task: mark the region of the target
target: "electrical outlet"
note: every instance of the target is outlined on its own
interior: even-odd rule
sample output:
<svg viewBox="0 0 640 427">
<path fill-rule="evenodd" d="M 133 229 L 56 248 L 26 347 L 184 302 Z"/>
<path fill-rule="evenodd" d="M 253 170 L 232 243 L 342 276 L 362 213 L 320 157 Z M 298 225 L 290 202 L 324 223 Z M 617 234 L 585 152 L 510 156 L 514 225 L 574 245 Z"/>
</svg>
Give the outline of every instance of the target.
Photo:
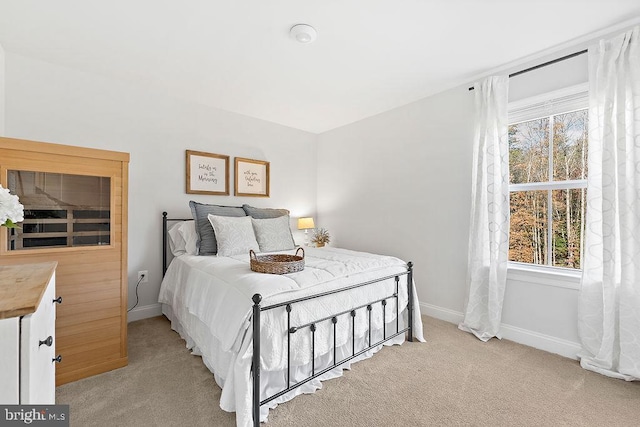
<svg viewBox="0 0 640 427">
<path fill-rule="evenodd" d="M 142 284 L 143 283 L 147 283 L 148 281 L 148 271 L 146 270 L 142 270 L 144 271 L 138 271 L 138 283 Z"/>
</svg>

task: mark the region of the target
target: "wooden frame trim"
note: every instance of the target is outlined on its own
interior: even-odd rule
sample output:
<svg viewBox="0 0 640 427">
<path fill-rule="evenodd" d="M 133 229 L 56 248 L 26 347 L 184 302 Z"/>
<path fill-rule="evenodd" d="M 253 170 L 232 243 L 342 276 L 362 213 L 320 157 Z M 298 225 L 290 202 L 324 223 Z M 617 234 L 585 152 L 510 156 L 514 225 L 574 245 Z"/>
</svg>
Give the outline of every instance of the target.
<svg viewBox="0 0 640 427">
<path fill-rule="evenodd" d="M 224 195 L 228 196 L 230 192 L 229 188 L 230 166 L 229 156 L 218 154 L 198 151 L 186 150 L 186 193 L 190 194 L 213 195 Z M 225 169 L 224 173 L 219 175 L 224 176 L 224 191 L 195 190 L 191 188 L 191 157 L 193 156 L 206 157 L 214 159 L 223 160 Z"/>
<path fill-rule="evenodd" d="M 130 157 L 129 153 L 106 150 L 50 143 L 46 143 L 33 141 L 10 138 L 0 137 L 0 148 L 5 149 L 21 151 L 25 151 L 69 156 L 119 161 L 126 162 L 130 162 Z"/>
<path fill-rule="evenodd" d="M 234 195 L 237 196 L 262 197 L 270 197 L 270 162 L 252 159 L 245 158 L 235 157 L 235 182 Z M 240 173 L 239 170 L 239 163 L 247 163 L 260 165 L 265 166 L 265 187 L 266 193 L 254 193 L 240 192 L 238 188 L 239 178 Z"/>
<path fill-rule="evenodd" d="M 121 177 L 122 183 L 121 187 L 122 191 L 121 200 L 121 244 L 121 307 L 121 356 L 125 365 L 127 364 L 128 352 L 127 340 L 128 332 L 128 169 L 129 163 L 127 159 L 121 163 L 122 171 Z"/>
</svg>

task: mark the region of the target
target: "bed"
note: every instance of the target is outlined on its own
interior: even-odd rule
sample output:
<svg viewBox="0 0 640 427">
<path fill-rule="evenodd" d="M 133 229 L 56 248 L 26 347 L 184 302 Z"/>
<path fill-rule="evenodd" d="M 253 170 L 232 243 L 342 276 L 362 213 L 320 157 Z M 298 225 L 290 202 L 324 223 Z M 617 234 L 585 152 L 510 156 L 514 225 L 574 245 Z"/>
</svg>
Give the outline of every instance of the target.
<svg viewBox="0 0 640 427">
<path fill-rule="evenodd" d="M 163 212 L 163 278 L 159 298 L 163 313 L 194 355 L 200 355 L 222 390 L 220 406 L 225 411 L 236 412 L 237 426 L 257 426 L 267 420 L 269 410 L 301 393 L 312 393 L 322 387 L 321 381 L 341 376 L 343 369 L 350 369 L 351 364 L 370 357 L 385 345 L 403 344 L 405 339 L 423 341 L 422 325 L 413 280 L 413 265 L 392 257 L 329 247 L 319 248 L 305 247 L 305 267 L 301 272 L 282 275 L 251 272 L 248 253 L 228 256 L 203 256 L 194 254 L 193 248 L 171 258 L 169 248 L 175 245 L 172 232 L 178 228 L 177 223 L 186 224 L 191 218 L 171 219 Z"/>
</svg>

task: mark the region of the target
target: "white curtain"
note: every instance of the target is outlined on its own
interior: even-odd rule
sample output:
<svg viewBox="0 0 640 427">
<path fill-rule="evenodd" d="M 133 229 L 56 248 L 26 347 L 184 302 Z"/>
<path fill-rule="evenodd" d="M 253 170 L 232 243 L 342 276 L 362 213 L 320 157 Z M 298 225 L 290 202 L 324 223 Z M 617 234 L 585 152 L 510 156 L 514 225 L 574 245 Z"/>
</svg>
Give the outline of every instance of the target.
<svg viewBox="0 0 640 427">
<path fill-rule="evenodd" d="M 470 332 L 483 341 L 487 341 L 493 337 L 500 337 L 499 333 L 506 280 L 508 252 L 509 209 L 508 130 L 507 116 L 508 94 L 508 76 L 494 76 L 474 84 L 476 116 L 473 156 L 472 198 L 468 260 L 468 292 L 463 323 L 458 324 L 461 330 Z"/>
<path fill-rule="evenodd" d="M 589 49 L 590 107 L 589 116 L 588 179 L 585 242 L 583 256 L 583 272 L 579 303 L 579 333 L 583 348 L 580 355 L 582 367 L 610 376 L 627 380 L 640 380 L 640 26 L 611 40 L 603 41 Z"/>
</svg>

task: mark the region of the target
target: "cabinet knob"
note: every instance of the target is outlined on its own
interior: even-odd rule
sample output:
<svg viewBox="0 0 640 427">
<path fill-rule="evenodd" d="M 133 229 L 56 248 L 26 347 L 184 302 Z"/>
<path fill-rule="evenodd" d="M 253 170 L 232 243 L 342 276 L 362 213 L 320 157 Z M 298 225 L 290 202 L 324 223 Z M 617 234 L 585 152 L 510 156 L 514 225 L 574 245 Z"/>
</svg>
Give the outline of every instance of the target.
<svg viewBox="0 0 640 427">
<path fill-rule="evenodd" d="M 53 343 L 53 339 L 52 336 L 50 336 L 44 340 L 39 340 L 39 347 L 44 344 L 50 347 Z"/>
<path fill-rule="evenodd" d="M 53 299 L 53 303 L 63 304 L 62 303 L 63 300 L 61 296 L 57 297 L 59 298 Z"/>
<path fill-rule="evenodd" d="M 62 356 L 61 355 L 57 355 L 57 357 L 53 358 L 52 357 L 52 362 L 54 362 L 61 363 L 62 359 Z"/>
</svg>

